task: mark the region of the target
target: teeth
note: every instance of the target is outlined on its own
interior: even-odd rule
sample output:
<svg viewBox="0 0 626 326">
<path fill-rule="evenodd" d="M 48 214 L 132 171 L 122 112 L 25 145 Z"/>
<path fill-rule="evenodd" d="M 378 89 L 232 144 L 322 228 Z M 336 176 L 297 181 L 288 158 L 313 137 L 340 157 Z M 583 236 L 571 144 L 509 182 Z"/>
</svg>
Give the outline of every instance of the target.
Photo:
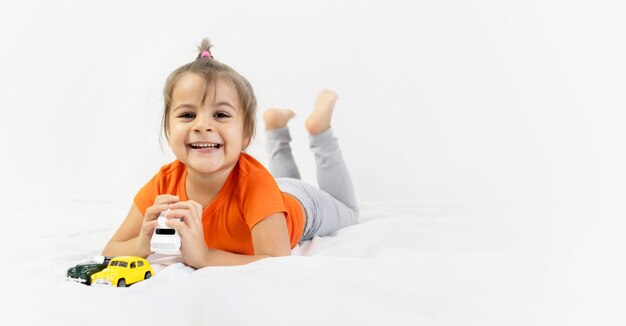
<svg viewBox="0 0 626 326">
<path fill-rule="evenodd" d="M 216 149 L 220 147 L 221 146 L 220 144 L 212 143 L 194 143 L 189 145 L 193 148 L 207 148 Z"/>
</svg>

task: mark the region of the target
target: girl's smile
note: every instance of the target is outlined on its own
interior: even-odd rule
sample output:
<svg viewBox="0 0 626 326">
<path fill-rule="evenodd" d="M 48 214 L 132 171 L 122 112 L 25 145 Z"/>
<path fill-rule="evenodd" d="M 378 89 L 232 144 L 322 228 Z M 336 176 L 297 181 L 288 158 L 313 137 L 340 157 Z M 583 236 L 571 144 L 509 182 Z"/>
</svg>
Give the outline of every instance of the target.
<svg viewBox="0 0 626 326">
<path fill-rule="evenodd" d="M 195 142 L 197 143 L 192 143 L 188 145 L 190 148 L 201 152 L 213 152 L 223 147 L 223 144 L 214 143 L 208 142 Z"/>
</svg>

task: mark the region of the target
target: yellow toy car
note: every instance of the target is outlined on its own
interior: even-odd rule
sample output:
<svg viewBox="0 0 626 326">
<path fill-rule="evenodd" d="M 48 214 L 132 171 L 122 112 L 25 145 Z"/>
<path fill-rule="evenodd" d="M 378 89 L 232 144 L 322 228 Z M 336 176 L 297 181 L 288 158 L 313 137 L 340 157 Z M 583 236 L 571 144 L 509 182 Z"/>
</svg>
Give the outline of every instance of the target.
<svg viewBox="0 0 626 326">
<path fill-rule="evenodd" d="M 154 271 L 148 262 L 148 261 L 143 258 L 134 256 L 120 256 L 112 259 L 109 263 L 108 267 L 101 271 L 92 275 L 91 280 L 92 285 L 99 285 L 121 287 L 125 287 L 134 283 L 150 278 L 154 273 Z"/>
</svg>

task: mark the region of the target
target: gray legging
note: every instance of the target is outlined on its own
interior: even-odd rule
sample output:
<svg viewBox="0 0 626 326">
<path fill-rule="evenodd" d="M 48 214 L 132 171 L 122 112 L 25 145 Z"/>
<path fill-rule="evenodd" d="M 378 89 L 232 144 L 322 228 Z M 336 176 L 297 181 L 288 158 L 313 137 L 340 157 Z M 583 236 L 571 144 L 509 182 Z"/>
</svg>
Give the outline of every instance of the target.
<svg viewBox="0 0 626 326">
<path fill-rule="evenodd" d="M 269 169 L 276 180 L 281 191 L 291 194 L 298 199 L 305 209 L 307 216 L 302 241 L 309 240 L 316 236 L 325 236 L 341 228 L 358 222 L 358 209 L 354 189 L 351 178 L 344 161 L 337 140 L 330 129 L 314 136 L 310 136 L 310 148 L 314 154 L 316 166 L 319 189 L 300 180 L 300 175 L 291 151 L 289 129 L 285 127 L 266 131 L 267 138 L 266 147 L 270 159 Z"/>
</svg>

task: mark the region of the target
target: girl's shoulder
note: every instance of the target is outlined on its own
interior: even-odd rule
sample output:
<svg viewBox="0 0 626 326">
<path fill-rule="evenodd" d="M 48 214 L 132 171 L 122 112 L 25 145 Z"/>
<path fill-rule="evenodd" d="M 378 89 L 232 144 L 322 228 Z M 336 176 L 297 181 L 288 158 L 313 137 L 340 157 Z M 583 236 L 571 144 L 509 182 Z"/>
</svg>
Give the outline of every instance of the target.
<svg viewBox="0 0 626 326">
<path fill-rule="evenodd" d="M 271 176 L 270 172 L 266 169 L 264 165 L 262 164 L 252 156 L 249 154 L 242 152 L 240 156 L 238 164 L 239 168 L 239 172 L 241 176 L 246 177 L 257 174 L 267 175 Z"/>
<path fill-rule="evenodd" d="M 180 161 L 176 160 L 168 164 L 162 166 L 159 171 L 158 174 L 163 175 L 167 175 L 168 176 L 174 174 L 181 174 L 186 170 L 186 166 Z"/>
<path fill-rule="evenodd" d="M 159 183 L 163 183 L 167 184 L 168 183 L 175 182 L 183 178 L 186 174 L 186 167 L 183 163 L 178 160 L 176 160 L 168 164 L 162 166 L 157 173 L 153 177 L 152 181 Z"/>
<path fill-rule="evenodd" d="M 246 153 L 241 153 L 238 163 L 238 167 L 232 171 L 236 174 L 231 176 L 233 188 L 232 194 L 236 194 L 240 197 L 240 202 L 250 209 L 254 210 L 258 207 L 262 207 L 270 203 L 282 202 L 282 194 L 274 178 L 268 170 L 260 162 L 250 155 Z"/>
</svg>

